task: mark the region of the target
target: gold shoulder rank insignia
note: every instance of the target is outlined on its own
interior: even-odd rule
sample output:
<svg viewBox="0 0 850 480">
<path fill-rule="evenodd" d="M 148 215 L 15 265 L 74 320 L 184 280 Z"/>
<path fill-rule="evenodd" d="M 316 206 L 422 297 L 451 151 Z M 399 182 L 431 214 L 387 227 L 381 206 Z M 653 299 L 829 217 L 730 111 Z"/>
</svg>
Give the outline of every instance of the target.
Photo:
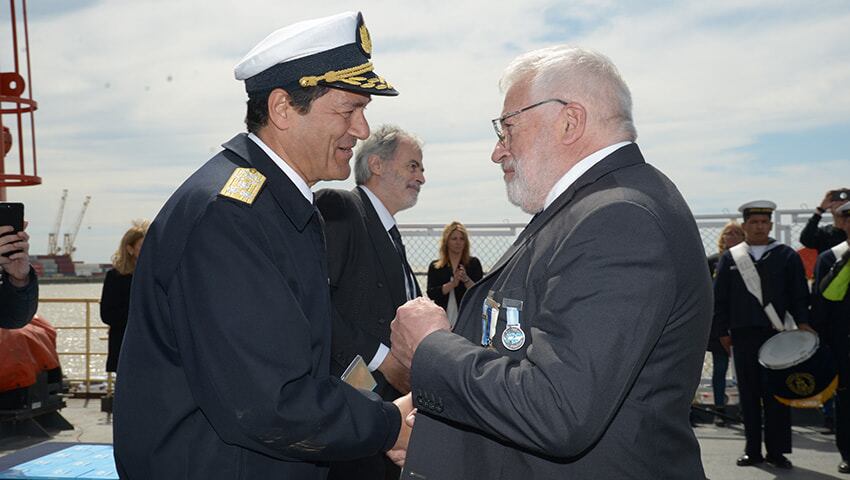
<svg viewBox="0 0 850 480">
<path fill-rule="evenodd" d="M 258 194 L 266 179 L 266 177 L 253 168 L 236 168 L 231 176 L 219 194 L 248 204 L 252 204 Z"/>
</svg>

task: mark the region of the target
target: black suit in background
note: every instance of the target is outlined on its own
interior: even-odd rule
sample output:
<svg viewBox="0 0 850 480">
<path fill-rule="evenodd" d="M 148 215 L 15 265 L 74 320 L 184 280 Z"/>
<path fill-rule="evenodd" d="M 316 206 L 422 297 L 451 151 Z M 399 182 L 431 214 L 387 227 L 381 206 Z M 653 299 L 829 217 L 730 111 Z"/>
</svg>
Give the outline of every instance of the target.
<svg viewBox="0 0 850 480">
<path fill-rule="evenodd" d="M 0 276 L 0 328 L 5 328 L 9 329 L 20 328 L 29 323 L 37 311 L 38 305 L 38 282 L 34 270 L 30 267 L 29 278 L 29 283 L 24 288 L 17 288 L 12 285 L 7 272 L 2 272 L 2 276 Z"/>
<path fill-rule="evenodd" d="M 440 268 L 436 267 L 436 260 L 429 265 L 427 277 L 427 295 L 438 305 L 447 310 L 449 295 L 442 292 L 442 285 L 452 280 L 453 272 L 452 267 L 450 263 Z M 469 260 L 469 264 L 464 266 L 468 276 L 473 282 L 479 281 L 483 276 L 483 270 L 480 261 L 475 257 L 470 256 Z M 455 298 L 459 307 L 461 301 L 467 290 L 466 286 L 461 282 L 454 290 L 455 294 Z"/>
<path fill-rule="evenodd" d="M 132 274 L 123 275 L 113 268 L 108 271 L 104 280 L 100 305 L 101 320 L 110 327 L 108 335 L 108 354 L 106 364 L 106 372 L 117 372 L 118 360 L 129 314 L 129 304 Z"/>
<path fill-rule="evenodd" d="M 815 270 L 815 281 L 813 285 L 811 317 L 812 323 L 823 340 L 830 346 L 838 372 L 839 382 L 837 394 L 835 422 L 836 438 L 836 445 L 844 461 L 850 461 L 850 295 L 846 295 L 842 301 L 835 302 L 824 299 L 819 285 L 836 261 L 834 253 L 829 249 L 819 255 Z"/>
<path fill-rule="evenodd" d="M 703 363 L 711 309 L 711 287 L 702 245 L 692 214 L 672 182 L 644 161 L 635 143 L 615 151 L 591 168 L 530 223 L 493 269 L 465 295 L 454 332 L 436 331 L 420 342 L 413 359 L 411 384 L 418 413 L 405 463 L 404 480 L 641 479 L 703 479 L 698 443 L 687 419 Z M 527 338 L 518 351 L 507 351 L 500 338 L 506 329 L 506 309 L 500 309 L 493 349 L 482 347 L 482 304 L 490 289 L 502 304 L 506 298 L 523 301 L 521 326 Z"/>
<path fill-rule="evenodd" d="M 333 319 L 331 357 L 331 374 L 340 376 L 353 358 L 359 353 L 367 364 L 372 360 L 381 344 L 390 347 L 390 324 L 398 307 L 407 301 L 403 267 L 401 259 L 368 196 L 361 188 L 355 187 L 352 191 L 325 189 L 316 193 L 316 204 L 323 216 L 326 235 L 330 288 L 334 308 Z M 332 464 L 329 479 L 369 480 L 386 478 L 397 479 L 401 471 L 384 454 L 377 455 L 355 461 Z M 378 384 L 375 390 L 384 400 L 391 401 L 402 395 L 377 370 L 372 373 Z M 422 295 L 416 284 L 416 296 Z"/>
</svg>

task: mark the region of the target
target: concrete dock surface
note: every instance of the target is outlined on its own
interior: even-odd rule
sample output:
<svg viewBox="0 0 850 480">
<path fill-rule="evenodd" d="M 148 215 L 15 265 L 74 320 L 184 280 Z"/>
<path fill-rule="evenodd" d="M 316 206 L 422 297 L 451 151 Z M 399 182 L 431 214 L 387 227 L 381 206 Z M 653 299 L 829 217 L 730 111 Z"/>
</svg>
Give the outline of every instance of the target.
<svg viewBox="0 0 850 480">
<path fill-rule="evenodd" d="M 790 470 L 782 470 L 764 464 L 754 467 L 737 467 L 734 461 L 743 453 L 744 443 L 743 425 L 737 423 L 724 427 L 718 427 L 710 423 L 698 423 L 694 430 L 699 442 L 707 478 L 712 480 L 814 480 L 850 478 L 850 475 L 839 474 L 836 467 L 841 460 L 834 443 L 834 435 L 827 433 L 812 415 L 802 416 L 795 414 L 793 430 L 793 452 L 787 456 L 795 466 Z M 112 443 L 112 428 L 111 417 L 100 411 L 100 400 L 68 398 L 67 407 L 60 412 L 74 426 L 74 430 L 56 432 L 49 440 L 25 437 L 0 439 L 0 456 L 44 441 L 63 442 Z"/>
</svg>

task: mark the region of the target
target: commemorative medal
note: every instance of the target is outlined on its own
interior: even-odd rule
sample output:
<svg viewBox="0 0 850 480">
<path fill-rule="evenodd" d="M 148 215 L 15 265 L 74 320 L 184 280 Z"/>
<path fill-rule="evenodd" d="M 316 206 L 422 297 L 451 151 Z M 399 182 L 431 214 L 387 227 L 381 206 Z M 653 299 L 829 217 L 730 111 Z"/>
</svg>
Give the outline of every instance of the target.
<svg viewBox="0 0 850 480">
<path fill-rule="evenodd" d="M 517 351 L 524 345 L 526 338 L 525 333 L 521 327 L 520 318 L 521 302 L 510 302 L 505 298 L 507 325 L 501 336 L 503 346 L 510 351 Z M 508 304 L 515 303 L 512 305 Z"/>
</svg>

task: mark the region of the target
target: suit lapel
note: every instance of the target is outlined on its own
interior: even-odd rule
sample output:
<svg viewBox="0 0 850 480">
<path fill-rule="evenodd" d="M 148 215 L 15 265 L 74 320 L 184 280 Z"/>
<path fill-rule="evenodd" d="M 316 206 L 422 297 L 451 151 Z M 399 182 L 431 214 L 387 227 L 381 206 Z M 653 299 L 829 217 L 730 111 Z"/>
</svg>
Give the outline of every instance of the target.
<svg viewBox="0 0 850 480">
<path fill-rule="evenodd" d="M 355 187 L 353 191 L 359 200 L 362 214 L 366 228 L 380 266 L 389 285 L 388 286 L 394 303 L 399 305 L 405 303 L 407 297 L 403 272 L 398 253 L 391 240 L 369 198 L 362 189 Z"/>
</svg>

